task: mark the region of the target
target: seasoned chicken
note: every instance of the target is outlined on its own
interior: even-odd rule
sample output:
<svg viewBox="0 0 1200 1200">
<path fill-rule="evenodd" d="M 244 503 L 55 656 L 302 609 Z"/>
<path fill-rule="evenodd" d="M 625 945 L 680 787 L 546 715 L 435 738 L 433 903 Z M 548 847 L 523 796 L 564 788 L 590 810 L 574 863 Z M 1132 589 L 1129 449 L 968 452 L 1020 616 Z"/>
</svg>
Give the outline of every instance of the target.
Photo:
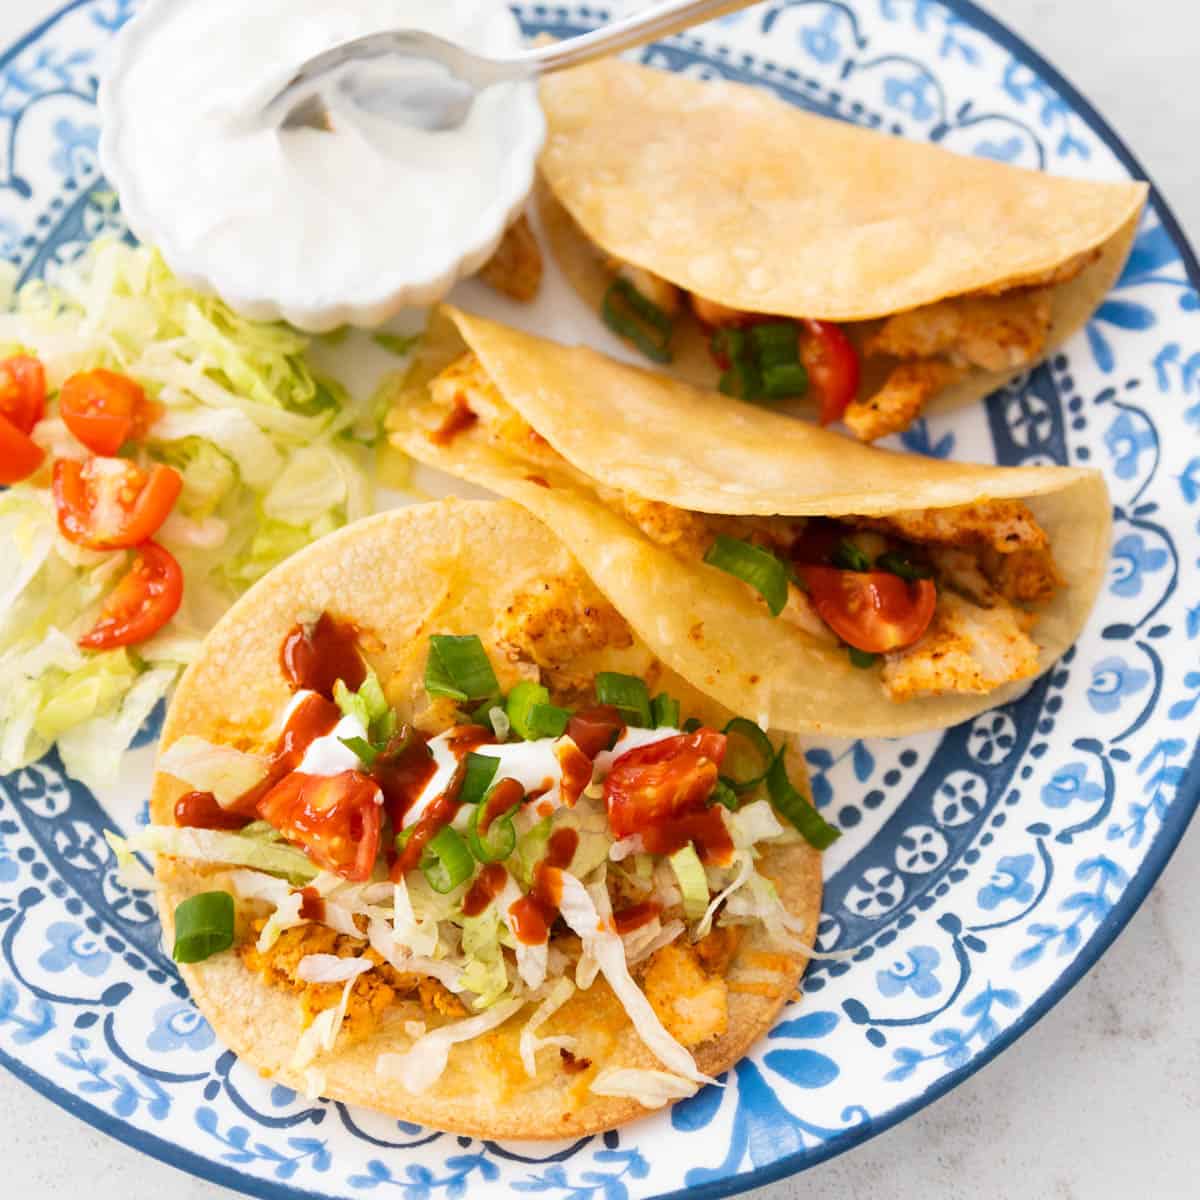
<svg viewBox="0 0 1200 1200">
<path fill-rule="evenodd" d="M 239 953 L 247 967 L 275 986 L 280 986 L 299 994 L 306 1027 L 318 1013 L 340 1003 L 344 983 L 311 984 L 298 977 L 299 962 L 311 954 L 331 954 L 340 957 L 366 957 L 376 964 L 374 968 L 357 977 L 350 992 L 343 1034 L 356 1042 L 366 1037 L 378 1024 L 383 1013 L 397 999 L 416 997 L 425 1009 L 453 1017 L 466 1015 L 461 1002 L 438 981 L 423 976 L 403 974 L 391 966 L 362 940 L 349 937 L 321 924 L 309 923 L 285 930 L 269 950 L 260 952 L 253 939 L 239 947 Z M 255 922 L 255 932 L 260 931 L 263 921 Z"/>
<path fill-rule="evenodd" d="M 523 215 L 508 229 L 495 253 L 477 274 L 480 279 L 498 292 L 522 303 L 531 302 L 539 292 L 544 270 L 543 257 L 528 219 Z"/>
<path fill-rule="evenodd" d="M 694 949 L 698 959 L 704 970 L 710 974 L 725 975 L 741 944 L 745 930 L 742 926 L 731 925 L 714 927 L 706 936 L 694 944 Z"/>
<path fill-rule="evenodd" d="M 979 367 L 991 371 L 1013 370 L 1037 360 L 1044 352 L 1051 319 L 1050 294 L 1043 289 L 1008 291 L 998 296 L 957 297 L 892 316 L 867 344 L 867 353 L 906 359 L 945 358 L 955 365 Z"/>
<path fill-rule="evenodd" d="M 512 661 L 525 660 L 552 674 L 562 671 L 585 654 L 607 648 L 627 648 L 633 644 L 632 634 L 623 617 L 607 602 L 594 599 L 595 593 L 583 578 L 559 575 L 539 582 L 516 596 L 497 618 L 494 630 L 498 644 Z"/>
<path fill-rule="evenodd" d="M 725 1033 L 728 1025 L 728 989 L 725 979 L 719 974 L 707 975 L 693 947 L 676 942 L 659 949 L 650 960 L 643 978 L 643 987 L 649 1001 L 668 1032 L 685 1047 L 692 1048 L 711 1038 Z"/>
<path fill-rule="evenodd" d="M 1017 500 L 995 500 L 951 507 L 910 511 L 882 517 L 850 516 L 846 520 L 861 528 L 874 529 L 912 542 L 991 549 L 1002 555 L 1021 550 L 1046 550 L 1049 544 L 1047 536 L 1026 504 Z"/>
<path fill-rule="evenodd" d="M 1039 671 L 1038 648 L 1026 631 L 1029 615 L 1002 604 L 987 610 L 949 591 L 940 592 L 934 617 L 925 635 L 914 646 L 885 656 L 881 680 L 890 698 L 897 701 L 953 693 L 984 694 L 1012 681 L 1029 678 Z"/>
<path fill-rule="evenodd" d="M 935 546 L 928 551 L 929 559 L 937 574 L 939 583 L 950 587 L 984 608 L 990 608 L 996 603 L 998 595 L 990 580 L 981 567 L 978 554 L 974 550 Z"/>
<path fill-rule="evenodd" d="M 714 540 L 705 516 L 660 502 L 643 498 L 631 492 L 597 485 L 597 493 L 607 506 L 633 523 L 652 541 L 687 559 L 702 559 Z"/>
<path fill-rule="evenodd" d="M 893 368 L 882 388 L 865 399 L 851 401 L 841 419 L 861 441 L 871 442 L 909 427 L 932 397 L 965 376 L 965 369 L 945 362 L 933 360 L 902 363 Z"/>
<path fill-rule="evenodd" d="M 752 315 L 691 293 L 690 304 L 694 314 L 704 325 L 714 328 L 726 325 L 737 324 Z"/>
<path fill-rule="evenodd" d="M 1004 597 L 1019 604 L 1042 605 L 1049 601 L 1064 583 L 1049 550 L 1042 548 L 1025 548 L 1012 553 L 988 553 L 983 556 L 983 568 L 993 585 Z"/>
</svg>

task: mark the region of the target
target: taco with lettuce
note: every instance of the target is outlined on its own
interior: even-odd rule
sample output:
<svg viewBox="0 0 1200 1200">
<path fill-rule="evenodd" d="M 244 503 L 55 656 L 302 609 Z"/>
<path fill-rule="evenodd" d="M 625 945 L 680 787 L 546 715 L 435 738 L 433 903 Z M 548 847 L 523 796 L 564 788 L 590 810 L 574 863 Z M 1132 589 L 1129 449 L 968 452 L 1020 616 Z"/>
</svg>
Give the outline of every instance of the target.
<svg viewBox="0 0 1200 1200">
<path fill-rule="evenodd" d="M 296 1089 L 478 1137 L 557 1138 L 607 1129 L 695 1091 L 740 1058 L 793 994 L 817 932 L 822 851 L 837 835 L 803 796 L 802 758 L 787 741 L 718 706 L 660 663 L 543 525 L 511 503 L 444 501 L 372 517 L 301 552 L 257 585 L 215 628 L 179 687 L 166 720 L 148 826 L 117 850 L 155 853 L 162 922 L 195 1002 L 220 1037 L 257 1070 Z"/>
<path fill-rule="evenodd" d="M 1051 467 L 1010 468 L 946 462 L 867 446 L 786 416 L 610 359 L 590 348 L 562 346 L 447 307 L 431 329 L 423 355 L 388 418 L 393 442 L 415 458 L 517 500 L 549 526 L 658 659 L 723 705 L 767 725 L 796 732 L 889 736 L 949 726 L 1016 696 L 1074 643 L 1092 607 L 1106 568 L 1110 529 L 1107 489 L 1096 471 Z"/>
<path fill-rule="evenodd" d="M 823 423 L 839 420 L 867 442 L 905 428 L 922 412 L 977 400 L 1081 329 L 1114 282 L 1127 256 L 1148 188 L 1141 182 L 1101 182 L 1056 177 L 905 140 L 799 110 L 765 90 L 729 81 L 704 81 L 614 58 L 547 77 L 541 87 L 549 134 L 541 162 L 541 221 L 555 257 L 575 287 L 617 334 L 685 379 L 746 399 L 775 404 L 817 404 Z"/>
</svg>

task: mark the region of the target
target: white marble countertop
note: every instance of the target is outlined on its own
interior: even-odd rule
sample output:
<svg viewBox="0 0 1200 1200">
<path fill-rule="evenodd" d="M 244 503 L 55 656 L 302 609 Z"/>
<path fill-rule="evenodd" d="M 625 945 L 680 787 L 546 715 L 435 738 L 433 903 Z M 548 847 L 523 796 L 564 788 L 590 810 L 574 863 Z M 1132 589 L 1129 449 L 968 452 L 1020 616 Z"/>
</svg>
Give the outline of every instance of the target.
<svg viewBox="0 0 1200 1200">
<path fill-rule="evenodd" d="M 1191 834 L 1149 899 L 1099 965 L 1059 1006 L 999 1059 L 931 1107 L 855 1151 L 754 1194 L 755 1200 L 887 1197 L 896 1200 L 926 1198 L 1101 1200 L 1138 1194 L 1157 1200 L 1197 1196 L 1200 1161 L 1200 1039 L 1193 1024 L 1200 981 L 1200 833 Z M 1200 6 L 1183 0 L 1149 0 L 1101 6 L 1090 0 L 1008 0 L 995 8 L 1088 96 L 1141 158 L 1192 237 L 1200 237 L 1200 177 L 1196 168 L 1196 140 L 1200 122 Z M 123 1200 L 169 1194 L 175 1200 L 219 1200 L 234 1194 L 145 1157 L 86 1126 L 7 1075 L 0 1074 L 0 1146 L 4 1146 L 2 1195 L 21 1200 L 49 1197 L 86 1183 L 90 1200 Z M 6 44 L 57 7 L 53 0 L 0 0 L 0 44 Z"/>
</svg>

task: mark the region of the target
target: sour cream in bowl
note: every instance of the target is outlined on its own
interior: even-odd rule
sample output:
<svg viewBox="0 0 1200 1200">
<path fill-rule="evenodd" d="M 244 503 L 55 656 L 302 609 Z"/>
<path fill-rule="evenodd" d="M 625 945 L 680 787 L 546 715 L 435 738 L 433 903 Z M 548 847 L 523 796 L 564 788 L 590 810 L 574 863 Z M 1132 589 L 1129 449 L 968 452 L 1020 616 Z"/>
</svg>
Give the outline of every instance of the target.
<svg viewBox="0 0 1200 1200">
<path fill-rule="evenodd" d="M 377 326 L 404 307 L 432 304 L 487 261 L 528 197 L 546 130 L 534 83 L 499 84 L 479 95 L 466 122 L 458 130 L 426 132 L 373 116 L 330 93 L 323 96 L 333 117 L 333 130 L 277 129 L 249 120 L 309 57 L 348 39 L 379 31 L 410 28 L 429 31 L 485 54 L 509 56 L 523 45 L 519 25 L 504 0 L 155 0 L 124 30 L 101 93 L 101 160 L 136 237 L 159 247 L 171 268 L 189 285 L 215 293 L 250 318 L 287 321 L 309 332 L 323 332 L 344 324 Z"/>
</svg>

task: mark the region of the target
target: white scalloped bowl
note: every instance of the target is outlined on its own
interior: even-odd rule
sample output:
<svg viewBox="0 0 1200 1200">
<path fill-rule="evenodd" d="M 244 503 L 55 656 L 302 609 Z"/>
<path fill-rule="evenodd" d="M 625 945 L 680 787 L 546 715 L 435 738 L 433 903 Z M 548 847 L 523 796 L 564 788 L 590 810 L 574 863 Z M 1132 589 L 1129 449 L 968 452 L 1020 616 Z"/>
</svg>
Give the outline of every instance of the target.
<svg viewBox="0 0 1200 1200">
<path fill-rule="evenodd" d="M 509 226 L 521 215 L 533 186 L 537 161 L 546 136 L 546 123 L 534 83 L 518 85 L 511 135 L 512 144 L 503 178 L 492 181 L 493 201 L 455 247 L 447 245 L 443 260 L 417 277 L 405 272 L 403 263 L 387 263 L 382 246 L 372 248 L 386 263 L 380 268 L 378 286 L 368 295 L 342 297 L 333 302 L 313 304 L 269 294 L 251 294 L 183 252 L 173 242 L 168 226 L 154 215 L 139 190 L 137 176 L 126 159 L 120 118 L 122 85 L 131 62 L 171 5 L 163 2 L 148 5 L 121 31 L 98 97 L 102 128 L 99 150 L 102 169 L 118 193 L 130 229 L 141 242 L 157 247 L 177 277 L 195 290 L 218 296 L 247 318 L 265 321 L 283 320 L 308 333 L 324 333 L 345 325 L 373 328 L 383 324 L 404 308 L 429 306 L 443 299 L 459 280 L 473 275 L 491 258 Z M 512 45 L 497 47 L 497 52 L 516 52 L 524 44 L 519 24 L 510 10 Z"/>
</svg>

